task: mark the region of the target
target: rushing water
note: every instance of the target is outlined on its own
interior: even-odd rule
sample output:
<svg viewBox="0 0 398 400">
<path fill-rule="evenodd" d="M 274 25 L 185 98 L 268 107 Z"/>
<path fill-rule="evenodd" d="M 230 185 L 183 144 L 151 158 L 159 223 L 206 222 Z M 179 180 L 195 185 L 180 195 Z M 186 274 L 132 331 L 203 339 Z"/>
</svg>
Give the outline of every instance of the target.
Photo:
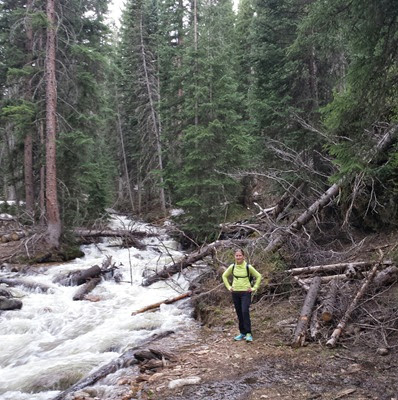
<svg viewBox="0 0 398 400">
<path fill-rule="evenodd" d="M 153 334 L 171 330 L 183 330 L 193 324 L 189 308 L 178 304 L 162 305 L 158 312 L 131 315 L 132 311 L 179 294 L 165 282 L 156 283 L 147 288 L 141 286 L 143 270 L 159 268 L 182 255 L 173 241 L 161 230 L 139 223 L 133 224 L 125 218 L 113 216 L 111 223 L 112 228 L 126 228 L 149 231 L 157 235 L 142 240 L 147 246 L 146 250 L 126 249 L 111 245 L 109 241 L 95 245 L 83 246 L 84 257 L 70 262 L 44 269 L 39 269 L 39 273 L 28 277 L 33 281 L 50 285 L 51 289 L 46 293 L 25 289 L 21 287 L 10 288 L 13 294 L 23 300 L 22 310 L 8 311 L 0 313 L 0 400 L 46 400 L 54 398 L 58 393 L 105 364 L 116 358 L 127 349 L 135 346 Z M 96 302 L 71 300 L 78 287 L 66 287 L 52 283 L 55 276 L 62 272 L 87 268 L 96 264 L 100 266 L 106 257 L 110 255 L 122 274 L 122 282 L 117 283 L 113 280 L 103 280 L 91 293 L 100 299 Z M 182 275 L 177 281 L 180 292 L 187 289 L 187 280 Z M 0 271 L 0 277 L 21 278 L 20 274 Z"/>
</svg>

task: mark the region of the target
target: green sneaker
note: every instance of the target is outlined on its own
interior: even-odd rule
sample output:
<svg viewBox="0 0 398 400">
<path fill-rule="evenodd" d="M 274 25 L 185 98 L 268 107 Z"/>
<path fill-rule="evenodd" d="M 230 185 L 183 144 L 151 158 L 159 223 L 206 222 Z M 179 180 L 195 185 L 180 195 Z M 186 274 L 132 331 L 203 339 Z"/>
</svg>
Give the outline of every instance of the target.
<svg viewBox="0 0 398 400">
<path fill-rule="evenodd" d="M 234 337 L 235 342 L 236 341 L 240 341 L 245 338 L 245 335 L 244 334 L 240 334 Z"/>
<path fill-rule="evenodd" d="M 253 338 L 251 334 L 249 333 L 247 334 L 246 334 L 245 338 L 246 342 L 252 342 L 253 340 Z"/>
</svg>

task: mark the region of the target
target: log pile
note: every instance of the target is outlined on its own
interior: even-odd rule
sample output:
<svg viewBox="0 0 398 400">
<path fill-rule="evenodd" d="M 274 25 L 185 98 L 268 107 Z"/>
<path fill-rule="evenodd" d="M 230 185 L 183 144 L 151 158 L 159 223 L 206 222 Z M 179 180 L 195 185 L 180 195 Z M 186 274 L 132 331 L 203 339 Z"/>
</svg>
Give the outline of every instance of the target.
<svg viewBox="0 0 398 400">
<path fill-rule="evenodd" d="M 316 340 L 323 337 L 328 347 L 335 347 L 342 334 L 346 331 L 349 322 L 355 322 L 354 318 L 361 318 L 359 309 L 362 302 L 369 301 L 369 297 L 381 290 L 387 290 L 388 286 L 398 281 L 398 267 L 389 260 L 384 260 L 381 255 L 377 262 L 368 262 L 362 261 L 297 268 L 288 270 L 295 283 L 305 290 L 306 296 L 291 342 L 292 347 L 304 346 L 310 340 Z"/>
</svg>

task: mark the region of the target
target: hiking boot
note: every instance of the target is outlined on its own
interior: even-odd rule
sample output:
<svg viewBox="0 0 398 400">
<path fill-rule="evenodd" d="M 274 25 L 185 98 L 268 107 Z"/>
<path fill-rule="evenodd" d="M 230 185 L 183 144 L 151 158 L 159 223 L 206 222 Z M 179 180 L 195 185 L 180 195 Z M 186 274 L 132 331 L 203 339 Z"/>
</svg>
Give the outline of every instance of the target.
<svg viewBox="0 0 398 400">
<path fill-rule="evenodd" d="M 244 334 L 240 334 L 234 337 L 235 342 L 236 341 L 240 341 L 245 338 L 245 335 Z"/>
<path fill-rule="evenodd" d="M 246 342 L 252 342 L 253 340 L 253 338 L 251 334 L 249 333 L 247 334 L 246 334 L 245 338 Z"/>
</svg>

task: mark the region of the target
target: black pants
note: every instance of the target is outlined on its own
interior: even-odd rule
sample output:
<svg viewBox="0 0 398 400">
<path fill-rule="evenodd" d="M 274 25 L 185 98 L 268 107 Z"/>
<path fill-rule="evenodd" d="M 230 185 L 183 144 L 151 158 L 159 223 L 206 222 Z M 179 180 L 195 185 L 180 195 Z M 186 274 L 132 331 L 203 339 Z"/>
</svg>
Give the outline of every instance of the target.
<svg viewBox="0 0 398 400">
<path fill-rule="evenodd" d="M 251 333 L 251 323 L 249 310 L 251 303 L 251 292 L 232 292 L 232 297 L 236 312 L 238 317 L 239 323 L 239 327 L 240 333 L 246 335 L 247 333 Z"/>
</svg>

